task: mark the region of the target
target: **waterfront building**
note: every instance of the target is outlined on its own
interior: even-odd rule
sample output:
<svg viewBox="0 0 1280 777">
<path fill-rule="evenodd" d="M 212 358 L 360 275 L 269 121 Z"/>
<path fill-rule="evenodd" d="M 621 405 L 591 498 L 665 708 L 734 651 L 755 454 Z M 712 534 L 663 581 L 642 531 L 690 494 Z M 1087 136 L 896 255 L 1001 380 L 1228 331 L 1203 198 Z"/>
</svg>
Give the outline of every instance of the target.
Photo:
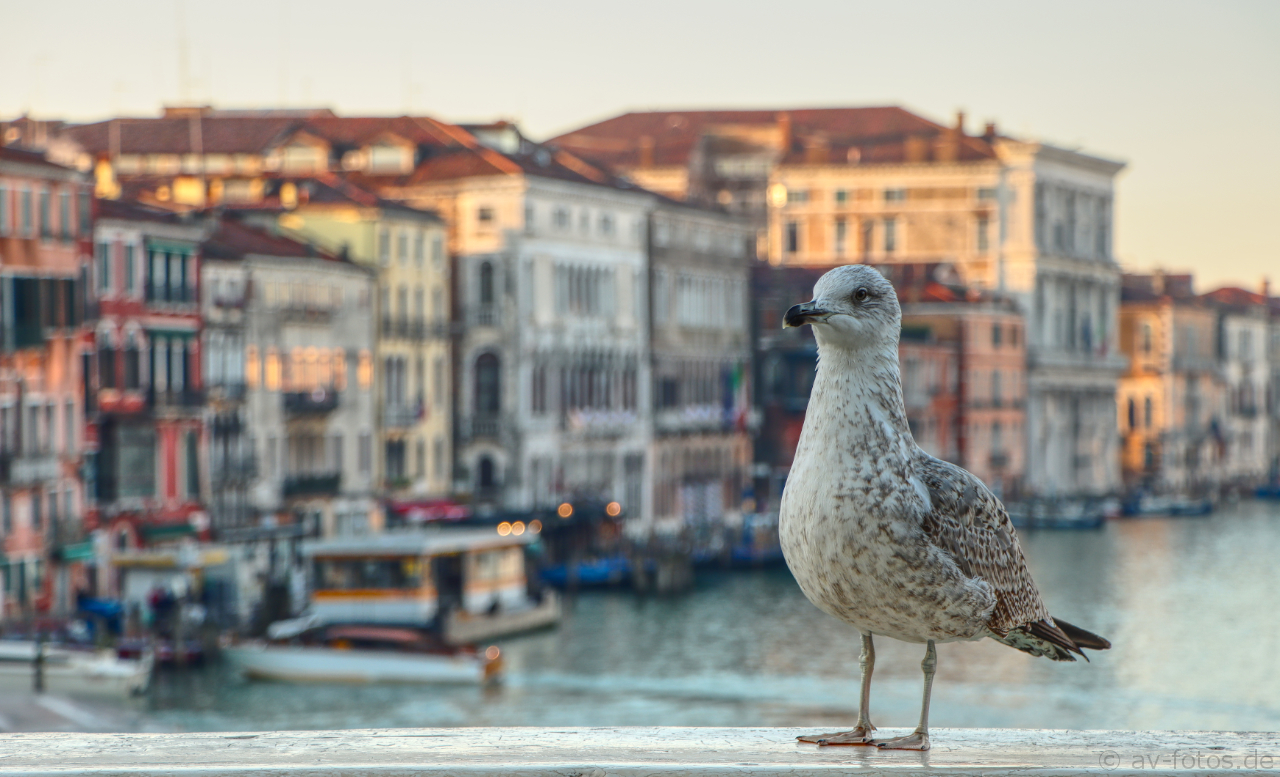
<svg viewBox="0 0 1280 777">
<path fill-rule="evenodd" d="M 1226 401 L 1222 433 L 1225 455 L 1222 475 L 1225 484 L 1249 488 L 1267 479 L 1271 469 L 1267 399 L 1272 370 L 1269 362 L 1270 300 L 1265 290 L 1261 293 L 1235 287 L 1225 287 L 1207 293 L 1204 298 L 1217 314 L 1215 332 L 1218 358 Z"/>
<path fill-rule="evenodd" d="M 1158 273 L 1124 275 L 1120 319 L 1120 345 L 1129 362 L 1117 389 L 1117 424 L 1122 438 L 1122 469 L 1126 488 L 1181 493 L 1199 493 L 1217 486 L 1223 478 L 1225 459 L 1225 395 L 1218 355 L 1216 311 L 1194 293 L 1192 276 Z"/>
<path fill-rule="evenodd" d="M 330 173 L 320 173 L 311 178 L 267 180 L 263 200 L 245 211 L 277 231 L 314 245 L 377 272 L 376 370 L 378 434 L 376 453 L 383 479 L 377 486 L 402 506 L 447 499 L 452 487 L 452 387 L 450 336 L 450 264 L 446 255 L 444 222 L 435 214 L 384 199 Z"/>
<path fill-rule="evenodd" d="M 455 490 L 468 495 L 481 511 L 550 511 L 567 502 L 581 515 L 617 510 L 632 520 L 650 518 L 648 451 L 652 432 L 646 225 L 654 197 L 567 153 L 529 142 L 511 125 L 494 125 L 460 133 L 452 144 L 434 150 L 409 176 L 382 178 L 380 195 L 440 213 L 448 225 L 454 268 L 456 425 Z"/>
<path fill-rule="evenodd" d="M 904 294 L 902 339 L 900 345 L 903 393 L 912 430 L 922 448 L 932 455 L 952 461 L 980 478 L 999 496 L 1007 498 L 1021 496 L 1026 469 L 1026 356 L 1025 319 L 1011 300 L 990 297 L 969 299 L 938 287 L 918 295 Z"/>
<path fill-rule="evenodd" d="M 197 220 L 125 201 L 99 201 L 90 288 L 97 315 L 84 371 L 87 394 L 87 438 L 92 442 L 90 516 L 103 536 L 99 583 L 104 594 L 113 595 L 119 586 L 109 559 L 116 554 L 188 538 L 208 538 L 206 438 L 202 327 L 200 304 L 200 244 L 205 229 Z"/>
<path fill-rule="evenodd" d="M 1263 282 L 1263 293 L 1267 298 L 1269 310 L 1268 359 L 1270 374 L 1266 405 L 1269 417 L 1269 425 L 1268 482 L 1274 485 L 1280 485 L 1280 297 L 1270 295 L 1270 282 Z"/>
<path fill-rule="evenodd" d="M 213 453 L 215 478 L 222 484 L 233 478 L 245 481 L 241 492 L 218 505 L 214 520 L 226 540 L 258 541 L 262 564 L 278 571 L 297 559 L 296 552 L 276 554 L 281 540 L 296 551 L 296 539 L 379 529 L 380 512 L 374 498 L 380 475 L 375 454 L 376 400 L 374 395 L 375 287 L 373 271 L 309 245 L 253 227 L 226 214 L 211 221 L 203 246 L 212 384 L 219 387 L 214 413 L 219 421 Z"/>
<path fill-rule="evenodd" d="M 754 261 L 755 236 L 746 220 L 709 209 L 663 199 L 651 211 L 648 233 L 650 350 L 652 363 L 654 436 L 650 459 L 653 463 L 653 514 L 655 530 L 670 533 L 689 527 L 739 524 L 752 456 L 749 433 L 751 357 L 749 298 L 749 274 Z"/>
<path fill-rule="evenodd" d="M 946 262 L 956 267 L 962 283 L 1013 298 L 1027 323 L 1026 488 L 1045 495 L 1108 493 L 1120 487 L 1119 454 L 1115 428 L 1115 385 L 1123 366 L 1114 336 L 1120 272 L 1111 254 L 1114 178 L 1124 165 L 1087 154 L 1005 136 L 989 124 L 981 135 L 967 135 L 961 115 L 953 126 L 940 125 L 896 107 L 796 110 L 646 112 L 628 114 L 561 135 L 553 143 L 672 196 L 721 203 L 755 219 L 763 255 L 776 265 Z"/>
<path fill-rule="evenodd" d="M 76 591 L 88 587 L 92 554 L 85 542 L 83 478 L 85 385 L 81 367 L 90 347 L 86 324 L 85 282 L 93 238 L 93 212 L 89 182 L 81 173 L 46 161 L 42 155 L 0 146 L 0 574 L 0 618 L 44 612 L 68 613 Z"/>
<path fill-rule="evenodd" d="M 904 314 L 899 349 L 904 401 L 912 434 L 924 451 L 970 470 L 1001 496 L 1016 497 L 1025 494 L 1027 395 L 1025 318 L 1012 300 L 963 287 L 954 268 L 946 264 L 898 265 L 881 265 L 879 269 L 895 282 Z M 787 307 L 811 297 L 813 284 L 829 268 L 758 265 L 755 270 L 756 303 L 760 308 L 760 325 L 756 335 L 760 401 L 763 417 L 757 444 L 756 488 L 762 502 L 776 505 L 802 426 L 818 355 L 809 329 L 783 330 L 778 326 Z"/>
</svg>

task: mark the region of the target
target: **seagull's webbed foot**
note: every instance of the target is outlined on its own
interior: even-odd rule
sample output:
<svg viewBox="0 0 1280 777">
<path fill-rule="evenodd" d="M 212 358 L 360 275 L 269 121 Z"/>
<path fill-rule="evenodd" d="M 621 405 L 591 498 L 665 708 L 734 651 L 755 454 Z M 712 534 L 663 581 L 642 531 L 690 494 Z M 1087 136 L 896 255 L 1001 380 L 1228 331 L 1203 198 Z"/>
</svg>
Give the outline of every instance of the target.
<svg viewBox="0 0 1280 777">
<path fill-rule="evenodd" d="M 797 741 L 816 744 L 820 746 L 845 745 L 874 745 L 872 733 L 876 728 L 868 723 L 866 726 L 860 725 L 849 731 L 802 736 L 797 737 Z"/>
<path fill-rule="evenodd" d="M 883 749 L 926 751 L 930 749 L 930 743 L 928 734 L 917 730 L 909 735 L 889 740 L 874 743 L 876 747 Z"/>
</svg>

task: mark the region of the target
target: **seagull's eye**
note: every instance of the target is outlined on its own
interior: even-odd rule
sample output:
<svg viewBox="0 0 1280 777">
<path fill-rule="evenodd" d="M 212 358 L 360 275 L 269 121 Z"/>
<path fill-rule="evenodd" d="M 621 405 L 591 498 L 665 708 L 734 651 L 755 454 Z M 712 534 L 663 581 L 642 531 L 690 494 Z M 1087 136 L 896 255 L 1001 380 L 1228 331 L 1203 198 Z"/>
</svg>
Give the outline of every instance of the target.
<svg viewBox="0 0 1280 777">
<path fill-rule="evenodd" d="M 853 296 L 855 301 L 860 302 L 864 302 L 868 297 L 869 293 L 865 286 L 857 289 Z"/>
</svg>

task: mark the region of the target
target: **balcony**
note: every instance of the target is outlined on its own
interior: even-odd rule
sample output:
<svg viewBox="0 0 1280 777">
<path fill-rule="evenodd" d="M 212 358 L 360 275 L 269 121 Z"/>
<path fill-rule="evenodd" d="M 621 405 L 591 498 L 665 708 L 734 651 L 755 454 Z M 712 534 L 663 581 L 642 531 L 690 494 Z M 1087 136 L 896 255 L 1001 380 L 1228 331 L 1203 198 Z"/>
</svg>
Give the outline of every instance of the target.
<svg viewBox="0 0 1280 777">
<path fill-rule="evenodd" d="M 211 480 L 216 485 L 225 485 L 248 482 L 256 478 L 258 474 L 258 470 L 256 458 L 251 456 L 243 456 L 212 462 L 211 471 Z"/>
<path fill-rule="evenodd" d="M 154 408 L 161 409 L 165 408 L 184 409 L 198 408 L 203 406 L 205 402 L 205 392 L 200 389 L 191 389 L 186 388 L 177 390 L 158 391 L 154 389 L 148 390 L 147 396 L 149 405 Z"/>
<path fill-rule="evenodd" d="M 282 395 L 285 414 L 298 416 L 307 415 L 318 415 L 333 412 L 339 404 L 339 392 L 331 389 L 317 389 L 307 392 L 287 392 Z"/>
<path fill-rule="evenodd" d="M 336 496 L 340 490 L 341 474 L 336 472 L 314 473 L 288 475 L 283 479 L 282 494 L 284 498 L 315 496 Z"/>
<path fill-rule="evenodd" d="M 383 317 L 381 324 L 381 333 L 384 338 L 404 339 L 416 341 L 444 338 L 448 336 L 448 326 L 443 322 L 429 322 L 421 318 L 408 319 L 404 318 Z"/>
<path fill-rule="evenodd" d="M 476 308 L 472 313 L 472 322 L 474 326 L 481 327 L 491 327 L 498 326 L 500 322 L 499 308 L 495 305 L 486 305 Z"/>
<path fill-rule="evenodd" d="M 408 429 L 417 424 L 423 417 L 418 405 L 387 405 L 384 409 L 383 419 L 385 427 L 391 429 Z"/>
<path fill-rule="evenodd" d="M 469 434 L 465 436 L 470 440 L 498 440 L 501 432 L 501 418 L 497 415 L 477 415 L 469 418 Z"/>
<path fill-rule="evenodd" d="M 13 487 L 31 486 L 50 481 L 56 480 L 62 476 L 61 467 L 57 457 L 51 454 L 5 454 L 0 457 L 0 472 L 4 477 L 4 482 Z"/>
<path fill-rule="evenodd" d="M 198 302 L 195 288 L 184 286 L 180 287 L 158 286 L 147 284 L 145 288 L 145 299 L 147 303 L 156 304 L 186 304 Z"/>
</svg>

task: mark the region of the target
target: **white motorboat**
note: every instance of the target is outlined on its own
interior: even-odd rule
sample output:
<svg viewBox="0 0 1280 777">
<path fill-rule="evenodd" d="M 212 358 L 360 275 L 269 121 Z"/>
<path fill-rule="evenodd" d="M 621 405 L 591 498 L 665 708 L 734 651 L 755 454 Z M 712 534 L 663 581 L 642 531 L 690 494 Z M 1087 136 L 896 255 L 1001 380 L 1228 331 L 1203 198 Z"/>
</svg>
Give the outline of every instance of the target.
<svg viewBox="0 0 1280 777">
<path fill-rule="evenodd" d="M 46 692 L 74 696 L 122 697 L 143 693 L 149 686 L 154 659 L 148 654 L 137 660 L 121 659 L 111 649 L 85 650 L 47 643 L 44 647 L 43 686 Z M 7 692 L 29 692 L 33 690 L 37 643 L 33 641 L 16 641 L 0 640 L 0 690 Z"/>
<path fill-rule="evenodd" d="M 452 647 L 439 642 L 428 633 L 418 629 L 359 625 L 336 625 L 310 630 L 288 640 L 254 641 L 224 648 L 223 656 L 245 676 L 256 679 L 302 682 L 401 683 L 482 683 L 496 678 L 501 670 L 500 650 L 492 646 L 482 652 L 469 648 Z"/>
</svg>

